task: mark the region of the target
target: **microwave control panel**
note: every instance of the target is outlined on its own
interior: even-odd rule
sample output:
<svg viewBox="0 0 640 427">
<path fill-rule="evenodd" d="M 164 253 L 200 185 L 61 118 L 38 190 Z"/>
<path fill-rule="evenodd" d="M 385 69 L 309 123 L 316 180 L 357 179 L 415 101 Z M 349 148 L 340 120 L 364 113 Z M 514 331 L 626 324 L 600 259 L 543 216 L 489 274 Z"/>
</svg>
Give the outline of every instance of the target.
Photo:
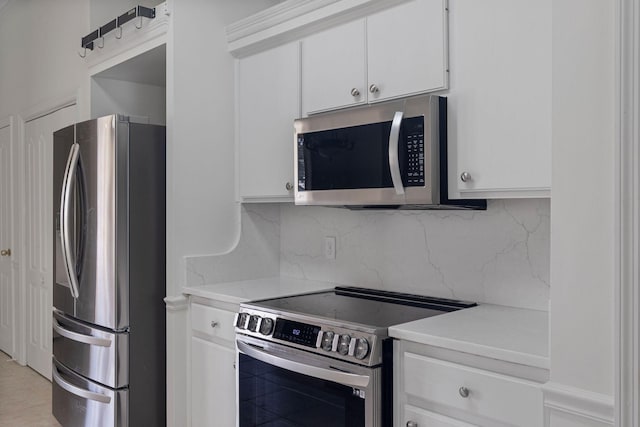
<svg viewBox="0 0 640 427">
<path fill-rule="evenodd" d="M 406 182 L 403 184 L 408 187 L 419 186 L 425 186 L 424 157 L 424 133 L 416 133 L 407 135 L 405 139 L 407 150 L 407 161 Z"/>
</svg>

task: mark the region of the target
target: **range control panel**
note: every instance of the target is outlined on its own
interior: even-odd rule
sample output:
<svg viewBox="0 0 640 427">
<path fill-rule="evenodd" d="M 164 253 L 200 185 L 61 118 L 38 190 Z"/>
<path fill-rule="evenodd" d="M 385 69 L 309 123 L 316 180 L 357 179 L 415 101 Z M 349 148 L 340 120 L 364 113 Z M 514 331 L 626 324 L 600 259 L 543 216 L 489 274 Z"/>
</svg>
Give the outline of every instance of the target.
<svg viewBox="0 0 640 427">
<path fill-rule="evenodd" d="M 241 312 L 236 314 L 235 323 L 236 333 L 244 334 L 274 342 L 281 342 L 316 353 L 361 364 L 374 365 L 382 356 L 375 353 L 376 336 L 358 331 L 324 325 L 322 326 L 296 320 L 278 317 L 263 313 Z"/>
</svg>

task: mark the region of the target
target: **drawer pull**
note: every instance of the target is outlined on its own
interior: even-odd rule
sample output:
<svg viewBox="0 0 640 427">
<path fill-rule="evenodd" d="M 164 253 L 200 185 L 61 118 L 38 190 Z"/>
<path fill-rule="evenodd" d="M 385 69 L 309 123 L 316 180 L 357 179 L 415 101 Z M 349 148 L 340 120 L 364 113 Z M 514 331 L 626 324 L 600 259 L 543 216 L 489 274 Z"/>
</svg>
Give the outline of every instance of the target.
<svg viewBox="0 0 640 427">
<path fill-rule="evenodd" d="M 461 397 L 466 398 L 468 397 L 470 393 L 469 389 L 463 386 L 459 388 L 459 393 Z"/>
<path fill-rule="evenodd" d="M 418 423 L 414 421 L 407 421 L 406 426 L 407 427 L 418 427 Z"/>
<path fill-rule="evenodd" d="M 210 325 L 211 325 L 212 328 L 216 328 L 219 324 L 219 323 L 215 321 L 211 321 Z"/>
</svg>

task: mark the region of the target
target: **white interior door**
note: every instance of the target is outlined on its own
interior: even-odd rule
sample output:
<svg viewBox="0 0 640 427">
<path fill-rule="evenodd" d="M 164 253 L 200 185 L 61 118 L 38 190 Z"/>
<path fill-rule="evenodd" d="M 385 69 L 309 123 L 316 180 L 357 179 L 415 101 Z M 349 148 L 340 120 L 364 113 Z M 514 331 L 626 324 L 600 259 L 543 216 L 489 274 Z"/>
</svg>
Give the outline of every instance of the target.
<svg viewBox="0 0 640 427">
<path fill-rule="evenodd" d="M 14 341 L 15 321 L 14 298 L 15 293 L 11 251 L 13 247 L 12 234 L 13 227 L 12 202 L 12 169 L 11 128 L 7 126 L 0 129 L 0 350 L 12 356 L 15 352 Z"/>
<path fill-rule="evenodd" d="M 75 106 L 69 106 L 50 114 L 25 123 L 24 141 L 25 171 L 25 254 L 26 316 L 26 357 L 28 365 L 47 378 L 51 380 L 52 335 L 51 333 L 53 272 L 52 264 L 53 238 L 53 220 L 52 216 L 54 199 L 52 192 L 53 132 L 74 122 L 75 114 Z"/>
</svg>

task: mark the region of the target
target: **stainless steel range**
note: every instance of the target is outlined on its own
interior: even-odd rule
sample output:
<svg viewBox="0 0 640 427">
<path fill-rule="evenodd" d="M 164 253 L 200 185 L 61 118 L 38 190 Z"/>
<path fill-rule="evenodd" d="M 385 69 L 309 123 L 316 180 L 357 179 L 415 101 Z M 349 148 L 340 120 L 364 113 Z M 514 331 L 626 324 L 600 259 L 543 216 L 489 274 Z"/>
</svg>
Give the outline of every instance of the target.
<svg viewBox="0 0 640 427">
<path fill-rule="evenodd" d="M 238 351 L 238 418 L 240 427 L 259 426 L 327 426 L 372 427 L 392 425 L 392 340 L 388 338 L 388 327 L 472 306 L 474 303 L 352 287 L 337 287 L 330 290 L 242 304 L 236 318 L 236 339 Z"/>
</svg>

